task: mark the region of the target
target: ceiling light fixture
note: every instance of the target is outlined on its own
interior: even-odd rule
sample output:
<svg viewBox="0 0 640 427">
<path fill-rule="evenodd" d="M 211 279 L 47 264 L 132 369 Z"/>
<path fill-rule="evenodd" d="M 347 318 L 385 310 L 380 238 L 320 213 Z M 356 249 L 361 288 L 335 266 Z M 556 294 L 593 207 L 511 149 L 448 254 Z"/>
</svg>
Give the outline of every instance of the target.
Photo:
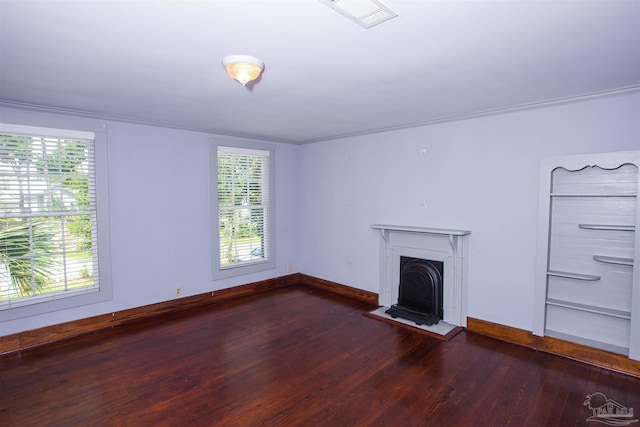
<svg viewBox="0 0 640 427">
<path fill-rule="evenodd" d="M 248 83 L 258 78 L 261 73 L 264 69 L 264 63 L 257 58 L 245 55 L 232 55 L 223 58 L 222 63 L 228 73 L 231 77 L 239 82 L 244 86 Z"/>
</svg>

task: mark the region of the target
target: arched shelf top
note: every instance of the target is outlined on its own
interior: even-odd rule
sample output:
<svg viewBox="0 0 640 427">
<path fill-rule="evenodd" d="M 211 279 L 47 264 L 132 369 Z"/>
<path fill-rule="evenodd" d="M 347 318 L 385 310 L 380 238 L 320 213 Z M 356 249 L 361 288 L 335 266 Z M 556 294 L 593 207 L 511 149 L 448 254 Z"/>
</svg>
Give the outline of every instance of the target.
<svg viewBox="0 0 640 427">
<path fill-rule="evenodd" d="M 597 163 L 590 164 L 585 166 L 573 168 L 569 167 L 561 166 L 556 167 L 553 171 L 557 170 L 562 169 L 568 172 L 578 172 L 586 169 L 593 168 L 597 168 L 608 171 L 615 170 L 623 167 L 627 165 L 638 167 L 637 163 L 631 162 L 627 162 L 619 164 L 609 164 L 605 163 L 604 165 Z"/>
<path fill-rule="evenodd" d="M 626 151 L 607 153 L 600 153 L 555 157 L 546 158 L 542 159 L 541 164 L 542 168 L 552 172 L 553 170 L 561 168 L 571 172 L 579 171 L 591 167 L 598 167 L 602 169 L 609 170 L 616 169 L 624 165 L 633 165 L 640 168 L 640 150 L 635 151 Z"/>
</svg>

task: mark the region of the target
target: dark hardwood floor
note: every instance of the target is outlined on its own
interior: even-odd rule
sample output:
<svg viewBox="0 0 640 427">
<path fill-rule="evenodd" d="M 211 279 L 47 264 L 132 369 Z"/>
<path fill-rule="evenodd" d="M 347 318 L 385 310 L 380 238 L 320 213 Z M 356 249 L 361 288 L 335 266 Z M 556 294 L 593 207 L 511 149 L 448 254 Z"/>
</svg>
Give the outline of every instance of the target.
<svg viewBox="0 0 640 427">
<path fill-rule="evenodd" d="M 301 284 L 108 330 L 54 344 L 0 357 L 0 426 L 282 426 L 549 426 L 604 425 L 586 422 L 592 411 L 582 404 L 588 394 L 599 392 L 640 414 L 640 379 L 463 331 L 448 342 L 362 316 L 374 306 Z"/>
</svg>

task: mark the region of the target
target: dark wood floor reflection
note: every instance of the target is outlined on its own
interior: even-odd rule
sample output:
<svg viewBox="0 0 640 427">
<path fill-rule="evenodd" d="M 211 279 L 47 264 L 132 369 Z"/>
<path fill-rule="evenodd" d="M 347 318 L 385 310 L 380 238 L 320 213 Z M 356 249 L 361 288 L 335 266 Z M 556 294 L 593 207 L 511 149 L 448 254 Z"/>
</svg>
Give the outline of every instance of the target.
<svg viewBox="0 0 640 427">
<path fill-rule="evenodd" d="M 640 415 L 640 379 L 627 376 L 463 331 L 448 343 L 361 315 L 374 306 L 305 286 L 297 286 L 271 291 L 209 307 L 155 319 L 0 358 L 0 426 L 259 426 L 369 426 L 585 426 L 592 411 L 583 404 L 588 394 L 599 392 Z"/>
</svg>

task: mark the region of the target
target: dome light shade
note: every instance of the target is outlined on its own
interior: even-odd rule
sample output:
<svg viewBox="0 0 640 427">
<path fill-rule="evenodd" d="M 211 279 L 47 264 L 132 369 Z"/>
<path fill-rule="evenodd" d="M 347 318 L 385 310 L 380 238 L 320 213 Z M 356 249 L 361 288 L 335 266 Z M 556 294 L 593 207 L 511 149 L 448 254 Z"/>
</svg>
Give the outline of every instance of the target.
<svg viewBox="0 0 640 427">
<path fill-rule="evenodd" d="M 264 69 L 264 63 L 257 58 L 245 55 L 232 55 L 223 58 L 222 63 L 228 73 L 231 77 L 239 82 L 244 86 L 248 83 L 258 78 L 261 73 Z"/>
</svg>

